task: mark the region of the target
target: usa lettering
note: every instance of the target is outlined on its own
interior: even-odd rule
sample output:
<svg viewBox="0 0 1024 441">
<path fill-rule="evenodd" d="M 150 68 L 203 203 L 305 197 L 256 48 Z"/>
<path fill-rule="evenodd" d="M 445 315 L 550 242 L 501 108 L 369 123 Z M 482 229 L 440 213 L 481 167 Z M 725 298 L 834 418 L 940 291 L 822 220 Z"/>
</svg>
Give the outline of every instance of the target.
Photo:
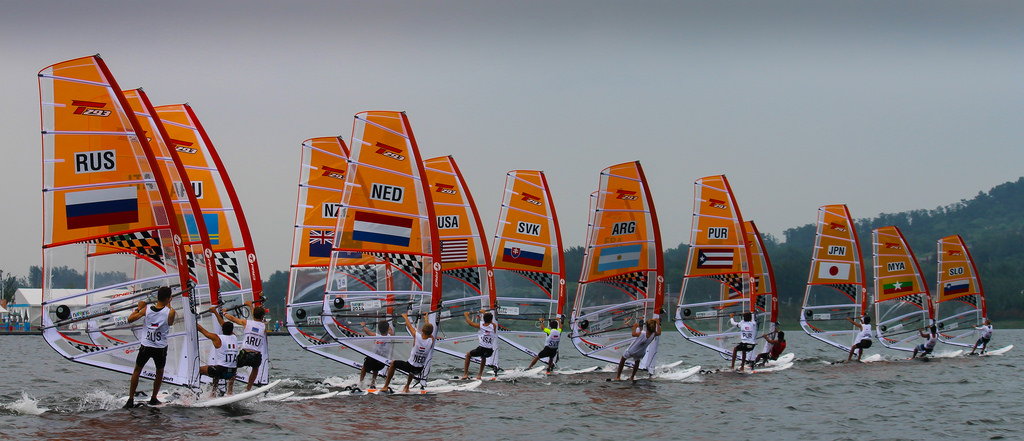
<svg viewBox="0 0 1024 441">
<path fill-rule="evenodd" d="M 533 236 L 539 236 L 540 234 L 541 225 L 527 222 L 519 221 L 517 224 L 517 233 Z"/>
<path fill-rule="evenodd" d="M 627 222 L 622 222 L 613 224 L 612 229 L 611 235 L 615 236 L 620 235 L 631 234 L 635 233 L 636 229 L 636 221 L 629 221 Z"/>
<path fill-rule="evenodd" d="M 828 247 L 827 254 L 831 256 L 846 256 L 846 247 L 844 246 L 833 245 Z"/>
<path fill-rule="evenodd" d="M 75 174 L 112 171 L 116 170 L 116 150 L 99 151 L 78 153 L 74 153 Z"/>
<path fill-rule="evenodd" d="M 708 234 L 707 239 L 723 240 L 728 239 L 728 227 L 712 227 L 708 229 Z"/>
<path fill-rule="evenodd" d="M 323 203 L 322 208 L 322 218 L 327 219 L 333 219 L 338 217 L 340 212 L 341 204 L 339 203 Z"/>
<path fill-rule="evenodd" d="M 376 200 L 401 203 L 403 201 L 404 193 L 404 188 L 402 187 L 373 183 L 371 189 L 371 193 L 370 198 Z"/>
<path fill-rule="evenodd" d="M 437 221 L 438 229 L 459 229 L 459 216 L 455 215 L 446 215 L 444 216 L 437 216 Z"/>
<path fill-rule="evenodd" d="M 887 269 L 889 272 L 900 271 L 904 271 L 906 268 L 905 262 L 892 262 L 887 264 Z"/>
</svg>

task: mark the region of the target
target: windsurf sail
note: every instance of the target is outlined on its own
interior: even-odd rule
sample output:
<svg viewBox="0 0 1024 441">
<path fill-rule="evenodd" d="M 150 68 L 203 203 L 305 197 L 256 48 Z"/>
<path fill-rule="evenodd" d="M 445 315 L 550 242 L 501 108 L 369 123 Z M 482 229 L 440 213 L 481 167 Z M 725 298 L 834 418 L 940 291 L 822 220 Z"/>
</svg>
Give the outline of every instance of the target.
<svg viewBox="0 0 1024 441">
<path fill-rule="evenodd" d="M 958 346 L 973 347 L 980 335 L 978 327 L 982 326 L 987 317 L 987 309 L 982 284 L 973 260 L 967 246 L 960 235 L 943 237 L 938 242 L 938 251 L 937 300 L 935 306 L 936 325 L 938 329 L 940 341 Z"/>
<path fill-rule="evenodd" d="M 907 351 L 912 351 L 919 342 L 924 340 L 919 336 L 919 331 L 923 331 L 927 334 L 927 327 L 933 324 L 934 313 L 931 296 L 917 261 L 899 228 L 894 226 L 887 226 L 873 230 L 874 279 L 876 324 L 877 334 L 880 342 L 888 348 Z"/>
<path fill-rule="evenodd" d="M 384 361 L 409 358 L 413 341 L 399 316 L 406 313 L 418 330 L 427 322 L 432 323 L 437 334 L 437 315 L 440 305 L 442 256 L 431 190 L 408 118 L 404 112 L 373 111 L 356 114 L 353 128 L 351 151 L 339 216 L 335 229 L 321 316 L 322 325 L 336 341 L 360 353 Z M 368 258 L 372 258 L 371 265 L 376 275 L 374 289 L 359 281 L 352 281 L 353 266 L 363 268 Z M 388 319 L 396 335 L 390 337 L 370 335 L 362 326 Z M 387 344 L 387 352 L 378 346 Z"/>
<path fill-rule="evenodd" d="M 591 197 L 588 232 L 582 270 L 572 313 L 571 340 L 582 355 L 616 364 L 633 340 L 632 332 L 637 322 L 661 318 L 664 298 L 664 272 L 663 251 L 658 220 L 644 172 L 639 162 L 629 162 L 608 167 L 601 172 L 598 190 Z"/>
<path fill-rule="evenodd" d="M 766 333 L 771 333 L 778 330 L 778 295 L 772 266 L 761 235 L 753 221 L 744 221 L 744 228 L 746 236 L 745 241 L 750 250 L 751 260 L 751 272 L 753 276 L 752 297 L 752 304 L 757 323 L 762 324 Z M 747 356 L 753 361 L 756 357 L 755 351 L 750 351 Z M 764 349 L 768 349 L 769 343 L 765 342 Z"/>
<path fill-rule="evenodd" d="M 499 327 L 498 336 L 500 340 L 532 357 L 537 355 L 543 348 L 546 335 L 543 331 L 541 318 L 545 321 L 563 317 L 566 299 L 565 288 L 565 264 L 557 215 L 545 175 L 542 171 L 516 170 L 507 173 L 498 221 L 491 251 L 496 284 L 497 318 Z"/>
<path fill-rule="evenodd" d="M 494 274 L 490 261 L 490 253 L 483 234 L 483 226 L 476 206 L 465 180 L 454 159 L 450 155 L 426 160 L 424 165 L 434 207 L 441 251 L 440 274 L 443 278 L 439 315 L 440 333 L 435 349 L 462 359 L 469 350 L 475 348 L 478 330 L 465 322 L 465 313 L 469 311 L 471 319 L 475 320 L 480 310 L 493 311 L 495 303 Z M 489 361 L 496 366 L 497 353 Z"/>
<path fill-rule="evenodd" d="M 43 265 L 42 332 L 47 343 L 62 356 L 73 361 L 128 374 L 133 372 L 140 340 L 141 322 L 127 323 L 127 317 L 140 300 L 155 302 L 157 288 L 170 285 L 175 294 L 170 304 L 181 316 L 170 329 L 167 361 L 162 381 L 178 385 L 197 386 L 199 378 L 198 342 L 193 312 L 194 300 L 186 288 L 191 282 L 187 266 L 182 264 L 186 252 L 174 209 L 189 205 L 175 202 L 163 167 L 149 144 L 150 133 L 146 131 L 103 61 L 97 55 L 58 63 L 39 71 L 43 164 Z M 55 286 L 55 273 L 71 271 L 88 275 L 85 282 L 72 286 Z M 146 368 L 141 376 L 152 379 L 156 373 Z"/>
<path fill-rule="evenodd" d="M 861 328 L 850 321 L 860 319 L 867 311 L 867 295 L 865 271 L 862 261 L 862 253 L 854 222 L 846 205 L 824 205 L 818 209 L 817 230 L 808 280 L 800 316 L 800 324 L 804 331 L 813 338 L 845 351 L 849 350 Z"/>
<path fill-rule="evenodd" d="M 202 313 L 207 312 L 210 305 L 216 305 L 236 317 L 248 319 L 250 312 L 244 305 L 248 300 L 259 306 L 262 301 L 262 286 L 256 254 L 243 210 L 225 167 L 212 142 L 190 106 L 181 104 L 155 107 L 156 114 L 168 136 L 170 155 L 182 165 L 191 185 L 191 190 L 202 212 L 183 217 L 190 240 L 206 235 L 211 245 L 204 255 L 186 254 L 190 267 L 200 265 L 212 267 L 217 276 L 207 296 L 200 292 L 196 299 Z M 261 351 L 263 359 L 256 384 L 266 384 L 269 373 L 269 355 L 265 340 Z M 210 315 L 208 329 L 217 329 L 215 319 Z M 246 372 L 241 370 L 238 378 L 247 381 Z"/>
<path fill-rule="evenodd" d="M 695 181 L 693 217 L 687 267 L 675 316 L 676 329 L 688 340 L 718 352 L 724 357 L 731 357 L 734 346 L 739 342 L 739 330 L 732 322 L 733 318 L 737 323 L 745 312 L 755 313 L 755 304 L 751 300 L 753 288 L 752 257 L 747 242 L 743 219 L 728 181 L 724 175 L 703 177 Z M 763 334 L 766 324 L 764 319 L 758 323 L 759 335 Z"/>
</svg>

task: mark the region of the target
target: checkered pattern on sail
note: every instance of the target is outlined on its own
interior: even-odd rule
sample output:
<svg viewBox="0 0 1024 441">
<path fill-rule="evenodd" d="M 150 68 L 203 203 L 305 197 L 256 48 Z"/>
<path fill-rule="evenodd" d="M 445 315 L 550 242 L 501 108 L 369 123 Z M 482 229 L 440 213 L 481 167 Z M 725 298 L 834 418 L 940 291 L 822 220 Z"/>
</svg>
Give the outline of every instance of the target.
<svg viewBox="0 0 1024 441">
<path fill-rule="evenodd" d="M 738 293 L 742 293 L 742 275 L 738 274 L 718 274 L 707 276 L 710 278 L 718 281 L 725 284 L 729 285 L 735 291 L 734 295 L 738 295 Z"/>
<path fill-rule="evenodd" d="M 377 271 L 375 265 L 356 265 L 352 266 L 339 266 L 337 270 L 353 278 L 361 281 L 367 285 L 375 288 L 377 285 Z"/>
<path fill-rule="evenodd" d="M 478 291 L 480 291 L 480 276 L 478 268 L 456 268 L 458 269 L 444 270 L 443 274 L 463 281 L 473 287 Z"/>
<path fill-rule="evenodd" d="M 99 351 L 108 348 L 105 346 L 91 345 L 78 342 L 70 338 L 66 338 L 65 341 L 77 349 L 85 353 L 89 353 Z"/>
<path fill-rule="evenodd" d="M 840 291 L 846 294 L 852 299 L 856 300 L 859 289 L 859 285 L 849 284 L 829 284 L 825 286 L 831 287 Z"/>
<path fill-rule="evenodd" d="M 605 283 L 618 287 L 627 291 L 633 296 L 638 298 L 643 296 L 647 289 L 647 276 L 646 272 L 634 272 L 618 275 L 606 280 Z"/>
<path fill-rule="evenodd" d="M 766 310 L 766 306 L 768 301 L 768 298 L 770 298 L 770 295 L 758 295 L 755 304 L 755 306 L 757 309 L 762 311 Z"/>
<path fill-rule="evenodd" d="M 923 308 L 924 306 L 924 297 L 920 294 L 916 294 L 903 297 L 902 300 L 906 302 L 911 303 Z"/>
<path fill-rule="evenodd" d="M 189 274 L 191 277 L 196 278 L 197 276 L 195 269 L 196 266 L 194 258 L 194 253 L 190 252 L 186 252 L 186 260 L 188 268 Z"/>
<path fill-rule="evenodd" d="M 163 254 L 159 238 L 155 237 L 148 231 L 136 232 L 106 237 L 89 241 L 87 242 L 125 249 L 128 252 L 140 255 L 147 256 L 163 265 Z"/>
<path fill-rule="evenodd" d="M 239 276 L 239 272 L 237 260 L 231 253 L 221 252 L 217 252 L 213 254 L 217 272 L 226 276 L 237 283 L 241 283 Z"/>
<path fill-rule="evenodd" d="M 386 261 L 399 268 L 412 277 L 416 283 L 422 285 L 423 271 L 423 267 L 422 258 L 414 255 L 393 253 L 372 253 L 373 257 Z"/>
<path fill-rule="evenodd" d="M 963 296 L 958 299 L 973 306 L 977 309 L 979 307 L 978 302 L 978 295 L 976 294 L 971 294 L 973 295 Z"/>
<path fill-rule="evenodd" d="M 551 296 L 552 282 L 553 277 L 551 274 L 526 271 L 513 270 L 513 272 L 522 276 L 538 284 L 541 288 L 545 290 L 549 297 Z"/>
</svg>

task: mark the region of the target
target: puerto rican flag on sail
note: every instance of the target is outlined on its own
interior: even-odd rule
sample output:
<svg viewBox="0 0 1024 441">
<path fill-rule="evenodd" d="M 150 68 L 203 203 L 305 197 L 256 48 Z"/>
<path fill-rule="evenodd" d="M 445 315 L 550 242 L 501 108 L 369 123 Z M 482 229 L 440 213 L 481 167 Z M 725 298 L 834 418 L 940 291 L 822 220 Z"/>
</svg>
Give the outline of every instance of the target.
<svg viewBox="0 0 1024 441">
<path fill-rule="evenodd" d="M 70 192 L 65 194 L 65 211 L 68 229 L 73 229 L 132 223 L 138 222 L 138 190 L 133 186 L 99 189 Z"/>
<path fill-rule="evenodd" d="M 356 211 L 354 217 L 352 240 L 405 247 L 409 246 L 411 238 L 413 219 L 375 213 Z"/>
<path fill-rule="evenodd" d="M 956 294 L 965 293 L 970 291 L 970 284 L 969 280 L 961 280 L 959 281 L 947 282 L 943 287 L 944 294 L 949 295 Z"/>
<path fill-rule="evenodd" d="M 698 250 L 697 268 L 733 268 L 734 254 L 733 250 Z"/>
<path fill-rule="evenodd" d="M 542 268 L 546 251 L 544 247 L 510 241 L 506 241 L 504 245 L 502 260 L 509 263 L 533 266 Z"/>
</svg>

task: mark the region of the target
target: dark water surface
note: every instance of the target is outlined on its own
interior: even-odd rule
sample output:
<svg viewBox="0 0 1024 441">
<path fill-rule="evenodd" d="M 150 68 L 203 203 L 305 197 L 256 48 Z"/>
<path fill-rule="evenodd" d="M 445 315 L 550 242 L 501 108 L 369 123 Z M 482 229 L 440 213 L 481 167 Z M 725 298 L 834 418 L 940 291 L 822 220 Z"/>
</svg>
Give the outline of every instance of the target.
<svg viewBox="0 0 1024 441">
<path fill-rule="evenodd" d="M 525 377 L 512 381 L 488 381 L 472 391 L 419 395 L 344 396 L 297 402 L 254 402 L 223 408 L 201 409 L 172 406 L 126 410 L 118 408 L 117 398 L 127 394 L 128 376 L 66 361 L 51 350 L 40 336 L 0 336 L 0 439 L 286 439 L 494 439 L 623 440 L 649 439 L 696 440 L 784 440 L 987 439 L 1024 439 L 1024 411 L 1019 366 L 1024 355 L 1024 330 L 997 330 L 991 348 L 1014 344 L 1016 348 L 1003 356 L 942 358 L 906 361 L 907 354 L 872 347 L 867 354 L 882 353 L 886 362 L 829 365 L 825 362 L 845 359 L 845 355 L 796 331 L 788 333 L 790 349 L 797 355 L 795 367 L 781 372 L 747 375 L 731 373 L 702 374 L 682 381 L 644 379 L 635 383 L 604 381 L 614 374 L 601 372 Z M 288 337 L 270 337 L 274 379 L 286 379 L 276 391 L 295 391 L 297 395 L 315 395 L 355 382 L 358 372 L 302 350 Z M 673 372 L 699 364 L 706 369 L 728 367 L 718 356 L 666 332 L 660 345 L 659 364 L 683 361 Z M 581 357 L 569 343 L 563 342 L 560 370 L 580 369 L 601 364 Z M 461 361 L 438 353 L 433 377 L 443 379 L 461 373 Z M 529 360 L 503 351 L 505 367 L 525 366 Z M 940 343 L 937 353 L 957 349 Z M 143 379 L 140 390 L 150 390 L 151 383 Z"/>
</svg>

